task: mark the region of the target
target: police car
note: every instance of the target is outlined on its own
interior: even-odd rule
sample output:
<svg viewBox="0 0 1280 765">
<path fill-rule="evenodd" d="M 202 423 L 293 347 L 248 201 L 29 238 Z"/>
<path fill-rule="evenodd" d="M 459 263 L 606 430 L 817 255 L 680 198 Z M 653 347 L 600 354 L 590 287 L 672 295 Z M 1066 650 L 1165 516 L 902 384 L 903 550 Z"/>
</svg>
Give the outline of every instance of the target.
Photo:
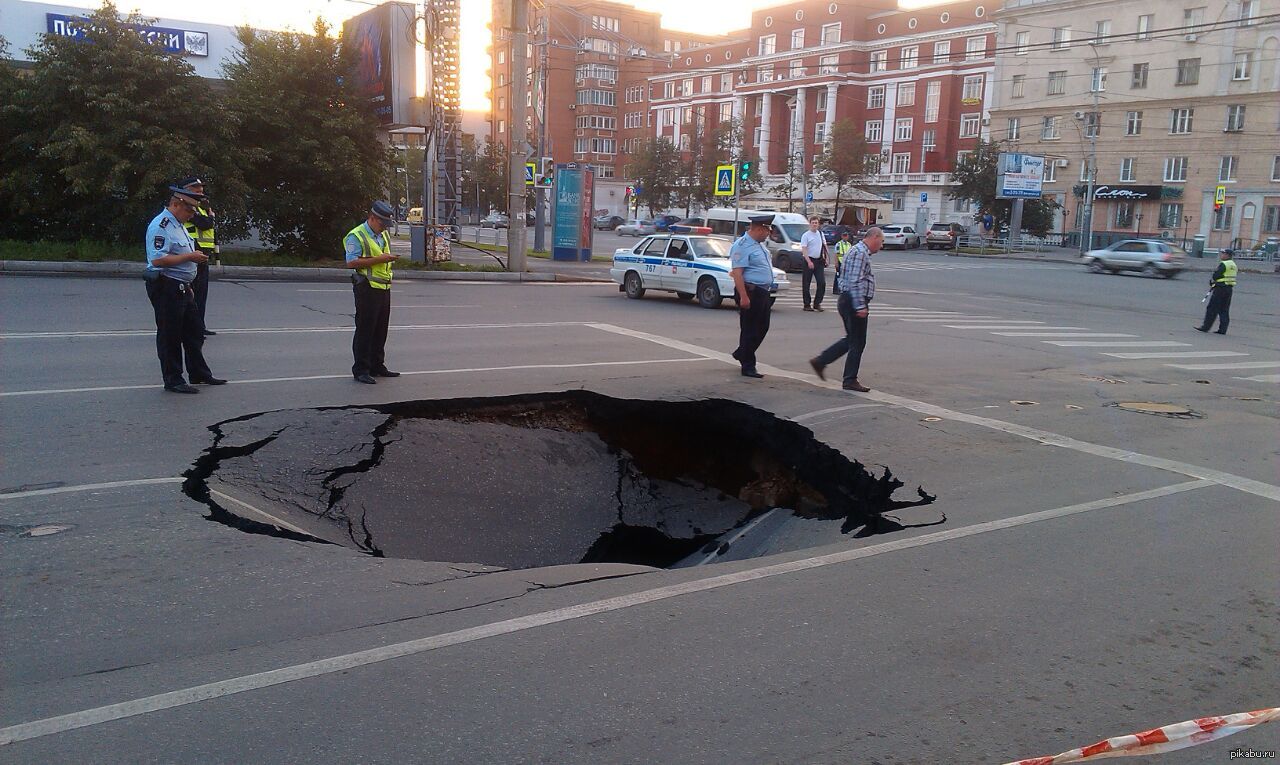
<svg viewBox="0 0 1280 765">
<path fill-rule="evenodd" d="M 734 285 L 730 272 L 730 239 L 715 236 L 674 234 L 647 236 L 632 248 L 619 248 L 614 255 L 611 277 L 629 298 L 640 299 L 648 289 L 675 292 L 679 299 L 688 300 L 696 296 L 701 306 L 717 309 L 725 298 L 734 295 Z M 774 268 L 774 300 L 778 291 L 789 288 L 790 284 L 784 271 Z"/>
</svg>

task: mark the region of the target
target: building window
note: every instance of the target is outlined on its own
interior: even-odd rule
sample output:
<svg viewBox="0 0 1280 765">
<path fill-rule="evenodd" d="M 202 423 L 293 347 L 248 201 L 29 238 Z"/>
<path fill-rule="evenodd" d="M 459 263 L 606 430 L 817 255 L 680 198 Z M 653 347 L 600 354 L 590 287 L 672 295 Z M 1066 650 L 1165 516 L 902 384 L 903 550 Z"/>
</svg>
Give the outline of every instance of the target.
<svg viewBox="0 0 1280 765">
<path fill-rule="evenodd" d="M 499 50 L 497 57 L 497 64 L 502 65 L 506 63 L 506 50 Z"/>
<path fill-rule="evenodd" d="M 891 172 L 897 174 L 901 174 L 910 172 L 910 167 L 911 153 L 898 153 L 893 155 Z"/>
<path fill-rule="evenodd" d="M 951 43 L 948 39 L 934 43 L 933 63 L 944 63 L 949 60 Z"/>
<path fill-rule="evenodd" d="M 615 177 L 615 169 L 613 165 L 608 165 L 603 164 L 599 165 L 595 165 L 593 168 L 595 176 L 599 178 L 611 178 Z"/>
<path fill-rule="evenodd" d="M 589 148 L 589 139 L 585 138 L 575 138 L 574 145 L 574 154 L 586 154 Z"/>
<path fill-rule="evenodd" d="M 1268 233 L 1280 231 L 1280 206 L 1272 205 L 1264 206 L 1264 214 L 1262 228 L 1263 231 Z"/>
<path fill-rule="evenodd" d="M 910 141 L 913 133 L 913 118 L 898 118 L 895 122 L 894 142 L 900 142 Z"/>
<path fill-rule="evenodd" d="M 727 102 L 719 104 L 719 110 L 718 119 L 720 123 L 729 123 L 733 118 L 733 104 L 730 102 Z"/>
<path fill-rule="evenodd" d="M 1069 27 L 1055 27 L 1052 31 L 1052 41 L 1051 50 L 1064 50 L 1069 48 L 1071 36 Z"/>
<path fill-rule="evenodd" d="M 1080 181 L 1088 181 L 1091 177 L 1093 175 L 1092 166 L 1088 158 L 1086 158 L 1081 161 L 1080 172 Z"/>
<path fill-rule="evenodd" d="M 770 55 L 776 53 L 776 35 L 771 34 L 759 37 L 759 55 Z"/>
<path fill-rule="evenodd" d="M 1180 203 L 1162 203 L 1160 206 L 1158 224 L 1159 228 L 1168 229 L 1172 229 L 1177 228 L 1183 225 L 1182 216 L 1183 205 Z"/>
<path fill-rule="evenodd" d="M 1225 231 L 1229 231 L 1232 225 L 1233 209 L 1232 205 L 1224 205 L 1214 211 L 1212 226 L 1213 230 Z"/>
<path fill-rule="evenodd" d="M 966 51 L 965 60 L 979 60 L 985 57 L 986 51 L 986 36 L 980 37 L 971 37 L 966 39 Z"/>
<path fill-rule="evenodd" d="M 1012 98 L 1023 98 L 1025 94 L 1025 87 L 1026 75 L 1020 74 L 1012 75 Z"/>
<path fill-rule="evenodd" d="M 805 30 L 801 27 L 800 29 L 796 29 L 791 32 L 791 49 L 795 50 L 804 49 L 804 42 Z"/>
<path fill-rule="evenodd" d="M 1194 109 L 1190 108 L 1170 109 L 1170 134 L 1188 134 L 1192 132 Z"/>
<path fill-rule="evenodd" d="M 793 79 L 803 77 L 806 75 L 806 69 L 804 65 L 803 59 L 794 59 L 789 62 L 789 77 Z"/>
<path fill-rule="evenodd" d="M 1062 95 L 1065 93 L 1066 75 L 1066 70 L 1057 70 L 1055 71 L 1050 71 L 1047 80 L 1047 95 Z"/>
<path fill-rule="evenodd" d="M 618 67 L 613 65 L 601 64 L 584 64 L 576 67 L 576 76 L 578 80 L 582 80 L 590 78 L 597 79 L 607 82 L 616 82 L 618 73 Z"/>
<path fill-rule="evenodd" d="M 1142 123 L 1143 115 L 1143 111 L 1128 111 L 1126 114 L 1126 123 L 1125 136 L 1136 136 L 1141 134 Z"/>
<path fill-rule="evenodd" d="M 1188 160 L 1184 155 L 1179 157 L 1167 157 L 1164 161 L 1164 171 L 1163 180 L 1167 182 L 1185 182 L 1187 177 Z"/>
<path fill-rule="evenodd" d="M 616 106 L 616 95 L 614 91 L 597 90 L 592 89 L 588 90 L 578 90 L 576 94 L 576 103 L 580 105 L 588 104 L 592 105 L 609 106 Z"/>
<path fill-rule="evenodd" d="M 912 83 L 900 83 L 897 88 L 896 105 L 902 107 L 915 105 L 916 85 L 913 81 Z"/>
<path fill-rule="evenodd" d="M 506 124 L 505 120 L 498 120 L 498 128 L 497 133 L 501 134 L 505 133 Z"/>
<path fill-rule="evenodd" d="M 502 112 L 506 111 L 506 96 L 499 96 L 497 100 L 498 101 L 497 105 L 498 111 Z"/>
<path fill-rule="evenodd" d="M 585 48 L 595 52 L 610 55 L 617 55 L 618 51 L 618 43 L 614 40 L 598 38 L 583 38 L 582 43 Z"/>
<path fill-rule="evenodd" d="M 774 80 L 773 65 L 762 65 L 757 68 L 757 82 L 770 82 Z"/>
<path fill-rule="evenodd" d="M 763 127 L 756 127 L 753 131 L 753 146 L 758 147 L 762 146 L 762 139 Z"/>
<path fill-rule="evenodd" d="M 1177 70 L 1175 84 L 1181 86 L 1198 84 L 1201 58 L 1195 58 L 1179 59 L 1177 62 Z"/>
<path fill-rule="evenodd" d="M 978 137 L 980 130 L 980 114 L 961 114 L 960 131 L 960 138 L 967 138 Z"/>
<path fill-rule="evenodd" d="M 819 67 L 818 71 L 819 75 L 834 74 L 838 72 L 838 56 L 834 54 L 821 56 L 819 59 Z"/>
<path fill-rule="evenodd" d="M 815 102 L 815 111 L 824 112 L 828 109 L 828 91 L 824 89 L 819 89 L 816 95 Z"/>
<path fill-rule="evenodd" d="M 1095 27 L 1095 42 L 1100 45 L 1108 44 L 1110 42 L 1109 38 L 1111 34 L 1111 24 L 1110 20 L 1097 20 Z"/>
<path fill-rule="evenodd" d="M 1241 26 L 1247 26 L 1255 23 L 1259 4 L 1259 0 L 1241 0 L 1239 20 Z"/>
<path fill-rule="evenodd" d="M 1234 60 L 1233 75 L 1232 79 L 1237 81 L 1250 79 L 1252 66 L 1253 56 L 1251 52 L 1241 52 L 1235 54 Z"/>
<path fill-rule="evenodd" d="M 1227 106 L 1226 132 L 1240 132 L 1244 130 L 1245 122 L 1246 106 L 1242 104 L 1236 104 Z"/>
<path fill-rule="evenodd" d="M 727 73 L 720 76 L 720 92 L 731 92 L 733 88 L 733 74 Z"/>
<path fill-rule="evenodd" d="M 625 103 L 629 104 L 642 102 L 643 98 L 643 86 L 637 85 L 629 86 L 625 89 L 624 96 Z"/>
<path fill-rule="evenodd" d="M 616 154 L 616 141 L 612 138 L 591 138 L 592 152 L 603 154 Z"/>
<path fill-rule="evenodd" d="M 870 120 L 865 123 L 865 134 L 866 140 L 870 143 L 879 143 L 882 141 L 883 127 L 883 122 L 880 120 Z"/>
<path fill-rule="evenodd" d="M 685 106 L 680 111 L 682 124 L 691 124 L 693 121 L 693 108 Z"/>
<path fill-rule="evenodd" d="M 1056 116 L 1043 117 L 1042 121 L 1041 140 L 1056 140 L 1060 138 L 1060 117 Z"/>
<path fill-rule="evenodd" d="M 1090 89 L 1091 92 L 1104 92 L 1106 89 L 1107 71 L 1107 67 L 1095 67 L 1092 69 Z"/>
<path fill-rule="evenodd" d="M 1049 159 L 1044 163 L 1043 182 L 1048 183 L 1056 182 L 1056 174 L 1058 165 L 1056 160 Z"/>
<path fill-rule="evenodd" d="M 505 73 L 498 73 L 498 80 L 497 87 L 504 87 L 506 84 L 506 78 Z"/>
<path fill-rule="evenodd" d="M 704 76 L 701 81 L 701 93 L 708 93 L 712 91 L 712 77 L 708 76 Z"/>
<path fill-rule="evenodd" d="M 969 200 L 963 199 L 954 199 L 953 212 L 960 213 L 970 212 L 971 204 Z"/>
<path fill-rule="evenodd" d="M 1184 10 L 1184 18 L 1183 27 L 1197 27 L 1204 24 L 1205 11 L 1205 7 L 1186 8 Z M 1190 30 L 1193 32 L 1196 30 Z"/>
<path fill-rule="evenodd" d="M 928 82 L 926 89 L 925 122 L 929 123 L 938 121 L 939 117 L 939 110 L 941 86 L 941 82 L 936 80 Z"/>
<path fill-rule="evenodd" d="M 885 104 L 885 86 L 872 86 L 867 89 L 868 99 L 867 104 L 868 108 L 883 108 Z"/>
<path fill-rule="evenodd" d="M 1140 40 L 1147 40 L 1151 38 L 1151 31 L 1153 27 L 1154 17 L 1150 14 L 1138 16 L 1137 29 L 1135 39 Z"/>
<path fill-rule="evenodd" d="M 872 52 L 870 58 L 870 72 L 875 73 L 887 71 L 888 51 L 883 50 Z"/>
<path fill-rule="evenodd" d="M 1280 155 L 1273 156 L 1273 164 L 1271 174 L 1271 180 L 1274 182 L 1280 182 Z"/>
<path fill-rule="evenodd" d="M 899 212 L 905 211 L 906 205 L 906 192 L 902 191 L 895 191 L 891 193 L 892 207 L 892 211 Z M 905 170 L 901 172 L 906 172 Z"/>
<path fill-rule="evenodd" d="M 841 40 L 841 23 L 824 24 L 821 28 L 821 45 L 831 45 L 838 44 Z"/>
<path fill-rule="evenodd" d="M 1014 141 L 1020 140 L 1020 117 L 1013 117 L 1008 118 L 1007 137 L 1009 140 Z"/>
<path fill-rule="evenodd" d="M 675 81 L 668 81 L 663 83 L 663 98 L 673 98 L 675 95 Z"/>
<path fill-rule="evenodd" d="M 1135 181 L 1135 158 L 1129 157 L 1121 159 L 1119 180 L 1123 182 L 1131 182 Z"/>
<path fill-rule="evenodd" d="M 984 79 L 984 75 L 972 75 L 964 77 L 962 91 L 962 100 L 967 102 L 970 101 L 981 101 L 982 91 Z"/>
<path fill-rule="evenodd" d="M 1219 182 L 1235 182 L 1237 173 L 1238 159 L 1236 156 L 1222 156 L 1220 159 L 1220 167 L 1218 179 Z"/>
<path fill-rule="evenodd" d="M 595 29 L 600 29 L 615 32 L 619 32 L 619 20 L 616 18 L 600 16 L 592 16 L 592 27 Z"/>
<path fill-rule="evenodd" d="M 1121 201 L 1116 203 L 1116 209 L 1115 226 L 1120 229 L 1125 229 L 1131 227 L 1133 223 L 1134 203 L 1130 201 Z"/>
<path fill-rule="evenodd" d="M 931 151 L 936 149 L 936 129 L 927 129 L 923 131 L 922 138 L 922 146 L 925 151 Z"/>
<path fill-rule="evenodd" d="M 597 115 L 577 116 L 575 123 L 576 127 L 580 129 L 616 130 L 617 125 L 617 121 L 616 117 Z M 638 121 L 639 113 L 634 113 Z"/>
<path fill-rule="evenodd" d="M 818 121 L 815 123 L 814 138 L 814 143 L 819 145 L 825 143 L 827 136 L 827 123 L 824 121 Z"/>
<path fill-rule="evenodd" d="M 694 82 L 692 78 L 688 78 L 681 81 L 680 96 L 687 97 L 694 95 Z"/>
<path fill-rule="evenodd" d="M 1030 36 L 1030 31 L 1021 31 L 1016 33 L 1015 38 L 1015 55 L 1025 55 L 1029 54 Z"/>
<path fill-rule="evenodd" d="M 1095 138 L 1100 135 L 1101 119 L 1101 112 L 1086 112 L 1084 115 L 1084 133 L 1086 138 Z"/>
<path fill-rule="evenodd" d="M 919 50 L 918 46 L 909 46 L 901 48 L 900 65 L 900 69 L 908 69 L 917 68 L 919 61 Z"/>
<path fill-rule="evenodd" d="M 641 127 L 641 112 L 629 112 L 624 115 L 624 128 L 628 128 L 628 129 Z"/>
<path fill-rule="evenodd" d="M 1148 83 L 1149 67 L 1149 63 L 1145 62 L 1133 64 L 1131 84 L 1131 87 L 1135 89 L 1145 89 Z"/>
</svg>

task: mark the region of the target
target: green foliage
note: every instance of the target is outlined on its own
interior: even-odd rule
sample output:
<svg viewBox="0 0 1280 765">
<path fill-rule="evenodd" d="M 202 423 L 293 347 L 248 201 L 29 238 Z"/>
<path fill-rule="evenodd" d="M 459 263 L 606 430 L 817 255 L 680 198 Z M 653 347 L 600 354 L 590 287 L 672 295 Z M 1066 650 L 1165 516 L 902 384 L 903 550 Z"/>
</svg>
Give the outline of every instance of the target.
<svg viewBox="0 0 1280 765">
<path fill-rule="evenodd" d="M 1001 142 L 980 141 L 975 150 L 956 163 L 951 177 L 956 184 L 947 193 L 948 197 L 977 203 L 979 217 L 986 211 L 990 211 L 995 220 L 996 230 L 1009 223 L 1012 209 L 1012 200 L 1004 200 L 996 198 L 998 157 L 1006 149 Z M 1023 208 L 1022 229 L 1041 237 L 1053 227 L 1054 212 L 1061 207 L 1054 199 L 1047 198 L 1038 200 L 1026 199 Z"/>
<path fill-rule="evenodd" d="M 634 179 L 642 190 L 638 197 L 638 203 L 648 209 L 650 215 L 670 207 L 676 199 L 680 180 L 684 172 L 679 152 L 668 139 L 651 137 L 645 140 L 636 153 L 631 156 L 626 168 L 627 177 Z"/>
<path fill-rule="evenodd" d="M 507 177 L 506 152 L 505 144 L 488 142 L 478 149 L 472 142 L 465 142 L 462 159 L 463 173 L 462 189 L 463 205 L 470 208 L 478 205 L 480 216 L 486 215 L 491 209 L 506 212 Z"/>
<path fill-rule="evenodd" d="M 330 35 L 327 25 L 318 19 L 311 35 L 288 32 L 256 32 L 246 27 L 236 33 L 242 50 L 224 68 L 228 83 L 226 105 L 237 125 L 237 149 L 246 187 L 246 215 L 264 241 L 286 252 L 313 258 L 331 257 L 341 246 L 342 235 L 366 217 L 371 202 L 386 194 L 389 159 L 377 136 L 377 124 L 367 103 L 347 89 L 345 76 L 352 68 L 353 51 L 344 52 L 338 39 Z"/>
<path fill-rule="evenodd" d="M 90 16 L 93 31 L 88 42 L 47 34 L 29 52 L 32 65 L 26 76 L 0 78 L 0 206 L 0 235 L 26 238 L 93 239 L 135 244 L 140 248 L 147 223 L 162 209 L 168 195 L 167 186 L 188 174 L 207 176 L 213 190 L 235 186 L 234 172 L 222 160 L 231 141 L 231 129 L 207 85 L 180 56 L 169 54 L 140 36 L 131 25 L 146 23 L 139 15 L 121 16 L 109 1 Z"/>
<path fill-rule="evenodd" d="M 785 168 L 778 183 L 767 190 L 773 196 L 787 199 L 787 211 L 792 213 L 794 206 L 794 199 L 796 191 L 802 180 L 803 169 L 796 155 L 792 154 L 786 157 Z"/>
<path fill-rule="evenodd" d="M 820 185 L 835 185 L 834 211 L 836 220 L 840 220 L 840 205 L 844 191 L 851 186 L 855 186 L 867 178 L 872 160 L 878 162 L 880 155 L 869 148 L 862 130 L 853 119 L 842 119 L 833 124 L 831 133 L 815 167 L 815 176 Z"/>
</svg>

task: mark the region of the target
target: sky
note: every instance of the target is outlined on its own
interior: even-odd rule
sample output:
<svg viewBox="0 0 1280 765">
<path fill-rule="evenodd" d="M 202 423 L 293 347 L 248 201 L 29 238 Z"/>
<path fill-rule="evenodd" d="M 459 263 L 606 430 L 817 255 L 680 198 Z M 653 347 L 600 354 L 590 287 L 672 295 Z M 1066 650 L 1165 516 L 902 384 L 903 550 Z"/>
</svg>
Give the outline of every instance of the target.
<svg viewBox="0 0 1280 765">
<path fill-rule="evenodd" d="M 362 0 L 223 0 L 206 4 L 175 5 L 171 0 L 115 0 L 122 13 L 135 9 L 146 15 L 230 25 L 247 25 L 269 29 L 309 30 L 318 15 L 336 28 L 344 20 L 378 4 Z M 749 25 L 752 10 L 782 4 L 779 0 L 632 0 L 627 3 L 643 10 L 661 13 L 663 27 L 710 34 L 726 33 Z M 461 56 L 463 109 L 483 111 L 489 109 L 487 73 L 489 58 L 486 48 L 490 41 L 490 32 L 486 25 L 490 18 L 492 0 L 462 0 Z M 100 5 L 91 0 L 60 0 L 61 4 L 90 8 Z M 903 8 L 932 4 L 930 0 L 902 0 Z"/>
</svg>

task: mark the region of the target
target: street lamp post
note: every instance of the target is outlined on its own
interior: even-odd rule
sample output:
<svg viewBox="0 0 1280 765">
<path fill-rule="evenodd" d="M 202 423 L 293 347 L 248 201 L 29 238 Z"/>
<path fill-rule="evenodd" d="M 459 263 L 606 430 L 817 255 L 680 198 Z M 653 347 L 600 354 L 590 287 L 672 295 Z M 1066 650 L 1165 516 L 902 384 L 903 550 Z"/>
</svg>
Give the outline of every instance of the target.
<svg viewBox="0 0 1280 765">
<path fill-rule="evenodd" d="M 1190 215 L 1184 215 L 1184 234 L 1182 238 L 1182 246 L 1185 251 L 1187 244 L 1187 234 L 1191 217 Z"/>
<path fill-rule="evenodd" d="M 1084 224 L 1081 241 L 1081 254 L 1087 252 L 1092 246 L 1094 203 L 1093 195 L 1097 172 L 1097 137 L 1100 127 L 1098 95 L 1098 83 L 1091 81 L 1091 87 L 1093 106 L 1092 119 L 1096 120 L 1090 132 L 1088 121 L 1085 122 L 1085 129 L 1090 139 L 1090 162 L 1085 203 Z M 1097 47 L 1096 41 L 1090 41 L 1090 46 L 1093 52 L 1095 64 L 1095 71 L 1100 60 Z"/>
</svg>

